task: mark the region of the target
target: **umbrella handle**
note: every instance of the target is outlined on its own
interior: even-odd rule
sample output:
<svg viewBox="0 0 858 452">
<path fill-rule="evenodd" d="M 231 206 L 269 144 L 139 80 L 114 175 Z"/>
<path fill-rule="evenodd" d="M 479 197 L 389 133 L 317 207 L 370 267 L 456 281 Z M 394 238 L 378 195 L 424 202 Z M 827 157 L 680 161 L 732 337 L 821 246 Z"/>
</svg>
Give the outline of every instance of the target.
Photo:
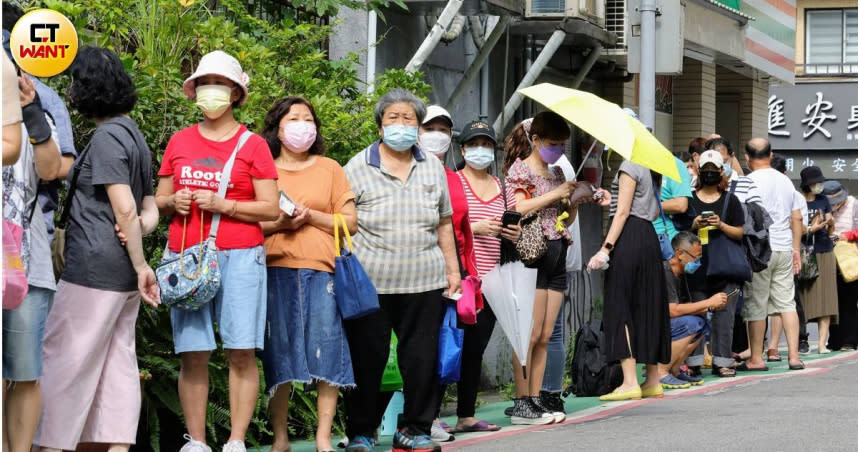
<svg viewBox="0 0 858 452">
<path fill-rule="evenodd" d="M 584 167 L 588 158 L 592 152 L 595 146 L 598 142 L 598 140 L 594 140 L 583 159 L 581 164 L 575 174 L 575 178 L 577 181 L 577 178 L 580 173 Z"/>
</svg>

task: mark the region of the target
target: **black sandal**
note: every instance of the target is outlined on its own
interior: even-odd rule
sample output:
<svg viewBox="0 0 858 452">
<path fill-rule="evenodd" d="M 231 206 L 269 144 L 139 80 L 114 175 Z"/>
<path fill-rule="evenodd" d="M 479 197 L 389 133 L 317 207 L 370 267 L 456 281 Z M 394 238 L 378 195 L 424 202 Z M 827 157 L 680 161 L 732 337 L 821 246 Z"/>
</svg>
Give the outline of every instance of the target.
<svg viewBox="0 0 858 452">
<path fill-rule="evenodd" d="M 717 370 L 713 370 L 713 374 L 717 375 L 720 378 L 731 378 L 736 377 L 736 370 L 731 367 L 718 367 Z"/>
</svg>

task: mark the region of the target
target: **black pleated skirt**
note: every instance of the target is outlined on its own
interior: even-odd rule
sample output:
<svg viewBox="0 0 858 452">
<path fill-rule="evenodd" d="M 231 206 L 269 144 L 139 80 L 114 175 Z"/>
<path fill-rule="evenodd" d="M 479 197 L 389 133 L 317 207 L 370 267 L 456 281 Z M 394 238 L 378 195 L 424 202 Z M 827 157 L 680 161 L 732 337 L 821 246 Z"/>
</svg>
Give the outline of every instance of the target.
<svg viewBox="0 0 858 452">
<path fill-rule="evenodd" d="M 630 215 L 610 257 L 609 268 L 606 273 L 603 321 L 608 361 L 614 361 L 632 357 L 639 363 L 648 364 L 669 363 L 671 351 L 669 311 L 666 296 L 665 276 L 659 242 L 652 223 Z M 625 332 L 628 326 L 628 340 Z"/>
</svg>

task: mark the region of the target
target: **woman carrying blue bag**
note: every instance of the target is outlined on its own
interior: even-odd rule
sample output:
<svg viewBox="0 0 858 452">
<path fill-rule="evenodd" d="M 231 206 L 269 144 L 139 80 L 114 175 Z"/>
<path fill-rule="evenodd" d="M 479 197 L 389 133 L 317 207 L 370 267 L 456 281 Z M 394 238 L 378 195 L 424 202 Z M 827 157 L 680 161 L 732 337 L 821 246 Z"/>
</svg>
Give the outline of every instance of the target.
<svg viewBox="0 0 858 452">
<path fill-rule="evenodd" d="M 357 232 L 357 216 L 352 192 L 344 171 L 336 161 L 325 157 L 320 121 L 310 101 L 297 97 L 288 97 L 275 103 L 267 115 L 262 133 L 268 144 L 278 172 L 278 185 L 283 197 L 282 209 L 276 221 L 261 223 L 266 239 L 268 275 L 268 329 L 262 354 L 267 393 L 271 396 L 269 407 L 274 438 L 271 450 L 277 452 L 290 450 L 288 438 L 288 407 L 292 383 L 315 383 L 318 391 L 318 427 L 315 437 L 317 451 L 332 451 L 331 428 L 336 409 L 339 388 L 355 386 L 350 353 L 334 291 L 335 257 L 339 255 L 338 248 L 334 246 L 335 236 L 344 221 L 349 232 Z"/>
</svg>

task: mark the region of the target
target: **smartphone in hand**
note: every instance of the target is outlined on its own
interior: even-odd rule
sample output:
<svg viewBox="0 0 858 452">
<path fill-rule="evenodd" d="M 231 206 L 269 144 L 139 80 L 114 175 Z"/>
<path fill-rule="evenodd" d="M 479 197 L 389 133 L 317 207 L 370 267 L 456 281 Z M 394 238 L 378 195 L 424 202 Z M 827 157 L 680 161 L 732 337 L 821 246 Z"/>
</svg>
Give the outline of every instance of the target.
<svg viewBox="0 0 858 452">
<path fill-rule="evenodd" d="M 294 216 L 295 209 L 296 207 L 293 201 L 286 195 L 284 191 L 281 190 L 279 193 L 280 194 L 279 201 L 279 207 L 286 215 L 290 216 Z"/>
<path fill-rule="evenodd" d="M 520 212 L 507 210 L 504 213 L 501 219 L 502 227 L 506 227 L 510 225 L 517 224 L 521 221 L 522 215 Z"/>
</svg>

